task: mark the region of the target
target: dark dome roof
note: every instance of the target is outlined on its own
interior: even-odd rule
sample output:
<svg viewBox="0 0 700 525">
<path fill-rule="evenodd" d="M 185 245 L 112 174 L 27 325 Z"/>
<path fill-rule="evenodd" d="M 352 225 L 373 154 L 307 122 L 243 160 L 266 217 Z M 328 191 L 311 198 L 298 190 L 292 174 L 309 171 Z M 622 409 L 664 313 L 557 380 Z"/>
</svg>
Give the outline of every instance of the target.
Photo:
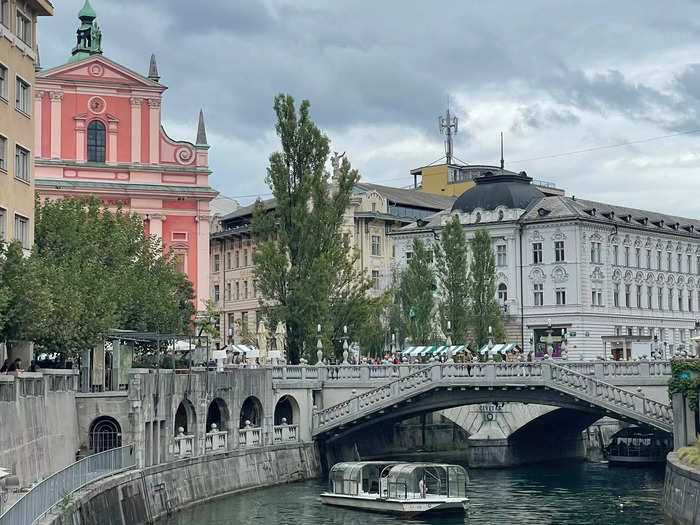
<svg viewBox="0 0 700 525">
<path fill-rule="evenodd" d="M 452 211 L 471 212 L 475 209 L 492 210 L 500 206 L 510 208 L 527 209 L 532 202 L 545 196 L 541 191 L 531 184 L 532 179 L 523 172 L 519 174 L 495 168 L 486 172 L 481 176 L 475 179 L 476 186 L 464 192 L 453 204 Z"/>
</svg>

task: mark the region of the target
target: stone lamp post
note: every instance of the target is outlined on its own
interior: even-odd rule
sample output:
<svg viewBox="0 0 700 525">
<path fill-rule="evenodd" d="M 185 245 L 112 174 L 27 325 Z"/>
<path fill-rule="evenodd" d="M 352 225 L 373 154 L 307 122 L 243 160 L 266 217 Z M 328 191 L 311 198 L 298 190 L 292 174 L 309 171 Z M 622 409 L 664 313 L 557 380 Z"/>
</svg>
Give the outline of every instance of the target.
<svg viewBox="0 0 700 525">
<path fill-rule="evenodd" d="M 343 337 L 342 335 L 343 343 L 343 360 L 342 364 L 344 365 L 348 365 L 349 346 L 348 342 L 347 327 L 345 324 L 343 327 Z"/>
<path fill-rule="evenodd" d="M 447 319 L 446 338 L 445 344 L 447 347 L 447 362 L 453 362 L 452 348 L 451 331 L 451 321 Z"/>
<path fill-rule="evenodd" d="M 488 339 L 487 348 L 487 359 L 492 362 L 493 358 L 491 351 L 493 347 L 493 340 L 492 342 L 493 335 L 493 331 L 492 326 L 489 325 L 488 330 L 489 335 Z"/>
<path fill-rule="evenodd" d="M 317 361 L 316 366 L 323 366 L 323 349 L 321 331 L 321 326 L 319 323 L 317 326 Z"/>
<path fill-rule="evenodd" d="M 550 355 L 550 350 L 551 348 L 553 354 L 553 346 L 552 325 L 552 321 L 550 317 L 547 321 L 547 332 L 548 334 L 547 339 L 547 343 L 545 349 L 545 354 Z"/>
</svg>

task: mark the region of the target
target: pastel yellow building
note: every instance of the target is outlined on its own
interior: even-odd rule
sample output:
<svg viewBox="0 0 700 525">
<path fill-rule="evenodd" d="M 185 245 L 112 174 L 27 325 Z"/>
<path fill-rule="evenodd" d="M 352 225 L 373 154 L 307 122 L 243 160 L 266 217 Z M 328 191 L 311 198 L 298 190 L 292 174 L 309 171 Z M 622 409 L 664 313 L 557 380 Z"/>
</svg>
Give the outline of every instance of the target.
<svg viewBox="0 0 700 525">
<path fill-rule="evenodd" d="M 33 121 L 34 107 L 34 89 L 35 70 L 38 66 L 38 55 L 36 41 L 37 17 L 42 16 L 53 16 L 53 5 L 46 0 L 0 0 L 0 241 L 20 240 L 25 250 L 29 250 L 33 242 L 34 232 L 34 174 L 35 126 Z"/>
</svg>

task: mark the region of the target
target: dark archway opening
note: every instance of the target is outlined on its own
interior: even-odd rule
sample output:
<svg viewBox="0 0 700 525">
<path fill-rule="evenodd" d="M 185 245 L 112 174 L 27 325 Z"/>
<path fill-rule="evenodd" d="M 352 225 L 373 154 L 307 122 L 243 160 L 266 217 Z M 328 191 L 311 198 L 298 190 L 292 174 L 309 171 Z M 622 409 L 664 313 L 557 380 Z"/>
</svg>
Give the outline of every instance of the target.
<svg viewBox="0 0 700 525">
<path fill-rule="evenodd" d="M 207 411 L 206 430 L 208 432 L 213 430 L 212 424 L 216 425 L 216 429 L 220 431 L 227 430 L 229 417 L 226 404 L 221 398 L 215 398 L 210 404 Z"/>
<path fill-rule="evenodd" d="M 246 422 L 250 421 L 250 426 L 254 427 L 258 427 L 262 426 L 263 416 L 263 410 L 262 405 L 258 399 L 254 396 L 249 396 L 243 403 L 240 413 L 240 428 L 243 428 L 247 426 Z"/>
<path fill-rule="evenodd" d="M 196 428 L 196 417 L 194 408 L 188 400 L 183 400 L 178 407 L 175 416 L 175 436 L 179 435 L 180 431 L 179 429 L 182 428 L 182 432 L 186 435 L 194 433 Z"/>
<path fill-rule="evenodd" d="M 284 418 L 284 423 L 289 424 L 298 424 L 299 410 L 298 404 L 294 398 L 289 395 L 285 395 L 276 403 L 274 414 L 274 425 L 281 425 Z"/>
<path fill-rule="evenodd" d="M 102 416 L 94 420 L 90 427 L 89 434 L 89 448 L 92 453 L 97 453 L 116 448 L 121 447 L 121 428 L 119 424 L 114 418 L 107 416 Z"/>
</svg>

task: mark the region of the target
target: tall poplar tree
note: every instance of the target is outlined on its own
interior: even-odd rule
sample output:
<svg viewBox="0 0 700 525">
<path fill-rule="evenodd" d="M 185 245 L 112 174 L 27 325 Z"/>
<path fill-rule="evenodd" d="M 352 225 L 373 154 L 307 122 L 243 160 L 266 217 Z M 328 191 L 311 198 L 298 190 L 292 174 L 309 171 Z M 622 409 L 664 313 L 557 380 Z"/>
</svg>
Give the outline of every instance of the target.
<svg viewBox="0 0 700 525">
<path fill-rule="evenodd" d="M 417 238 L 413 240 L 412 255 L 402 275 L 397 293 L 401 307 L 402 316 L 405 323 L 405 331 L 415 345 L 426 345 L 434 343 L 437 336 L 435 329 L 434 318 L 436 314 L 434 292 L 436 288 L 435 274 L 432 265 L 432 250 L 421 240 Z"/>
<path fill-rule="evenodd" d="M 351 170 L 349 162 L 344 158 L 336 184 L 329 186 L 327 173 L 324 168 L 329 154 L 329 138 L 316 127 L 309 115 L 310 104 L 305 99 L 296 111 L 293 97 L 281 94 L 274 99 L 274 110 L 277 118 L 276 131 L 281 143 L 281 151 L 271 154 L 266 180 L 276 201 L 274 209 L 266 211 L 258 201 L 252 220 L 252 230 L 257 245 L 253 256 L 256 284 L 261 297 L 260 302 L 262 312 L 270 327 L 280 321 L 285 323 L 288 359 L 295 364 L 302 356 L 315 362 L 316 346 L 316 324 L 322 325 L 324 348 L 328 354 L 337 328 L 333 321 L 333 311 L 343 310 L 339 303 L 358 300 L 370 284 L 352 268 L 354 260 L 350 255 L 348 243 L 340 233 L 344 212 L 349 205 L 353 188 L 359 177 L 357 170 Z"/>
<path fill-rule="evenodd" d="M 491 326 L 493 331 L 493 343 L 504 341 L 505 334 L 499 305 L 496 298 L 496 287 L 495 258 L 488 231 L 484 228 L 477 230 L 474 238 L 471 242 L 472 257 L 467 282 L 471 310 L 470 314 L 472 335 L 478 348 L 488 342 L 488 327 Z"/>
<path fill-rule="evenodd" d="M 448 319 L 450 321 L 452 333 L 452 341 L 456 344 L 466 344 L 469 330 L 468 262 L 468 244 L 459 218 L 455 215 L 445 226 L 441 233 L 441 242 L 435 245 L 434 251 L 435 255 L 436 271 L 440 293 L 439 310 L 442 329 L 446 331 Z"/>
</svg>

